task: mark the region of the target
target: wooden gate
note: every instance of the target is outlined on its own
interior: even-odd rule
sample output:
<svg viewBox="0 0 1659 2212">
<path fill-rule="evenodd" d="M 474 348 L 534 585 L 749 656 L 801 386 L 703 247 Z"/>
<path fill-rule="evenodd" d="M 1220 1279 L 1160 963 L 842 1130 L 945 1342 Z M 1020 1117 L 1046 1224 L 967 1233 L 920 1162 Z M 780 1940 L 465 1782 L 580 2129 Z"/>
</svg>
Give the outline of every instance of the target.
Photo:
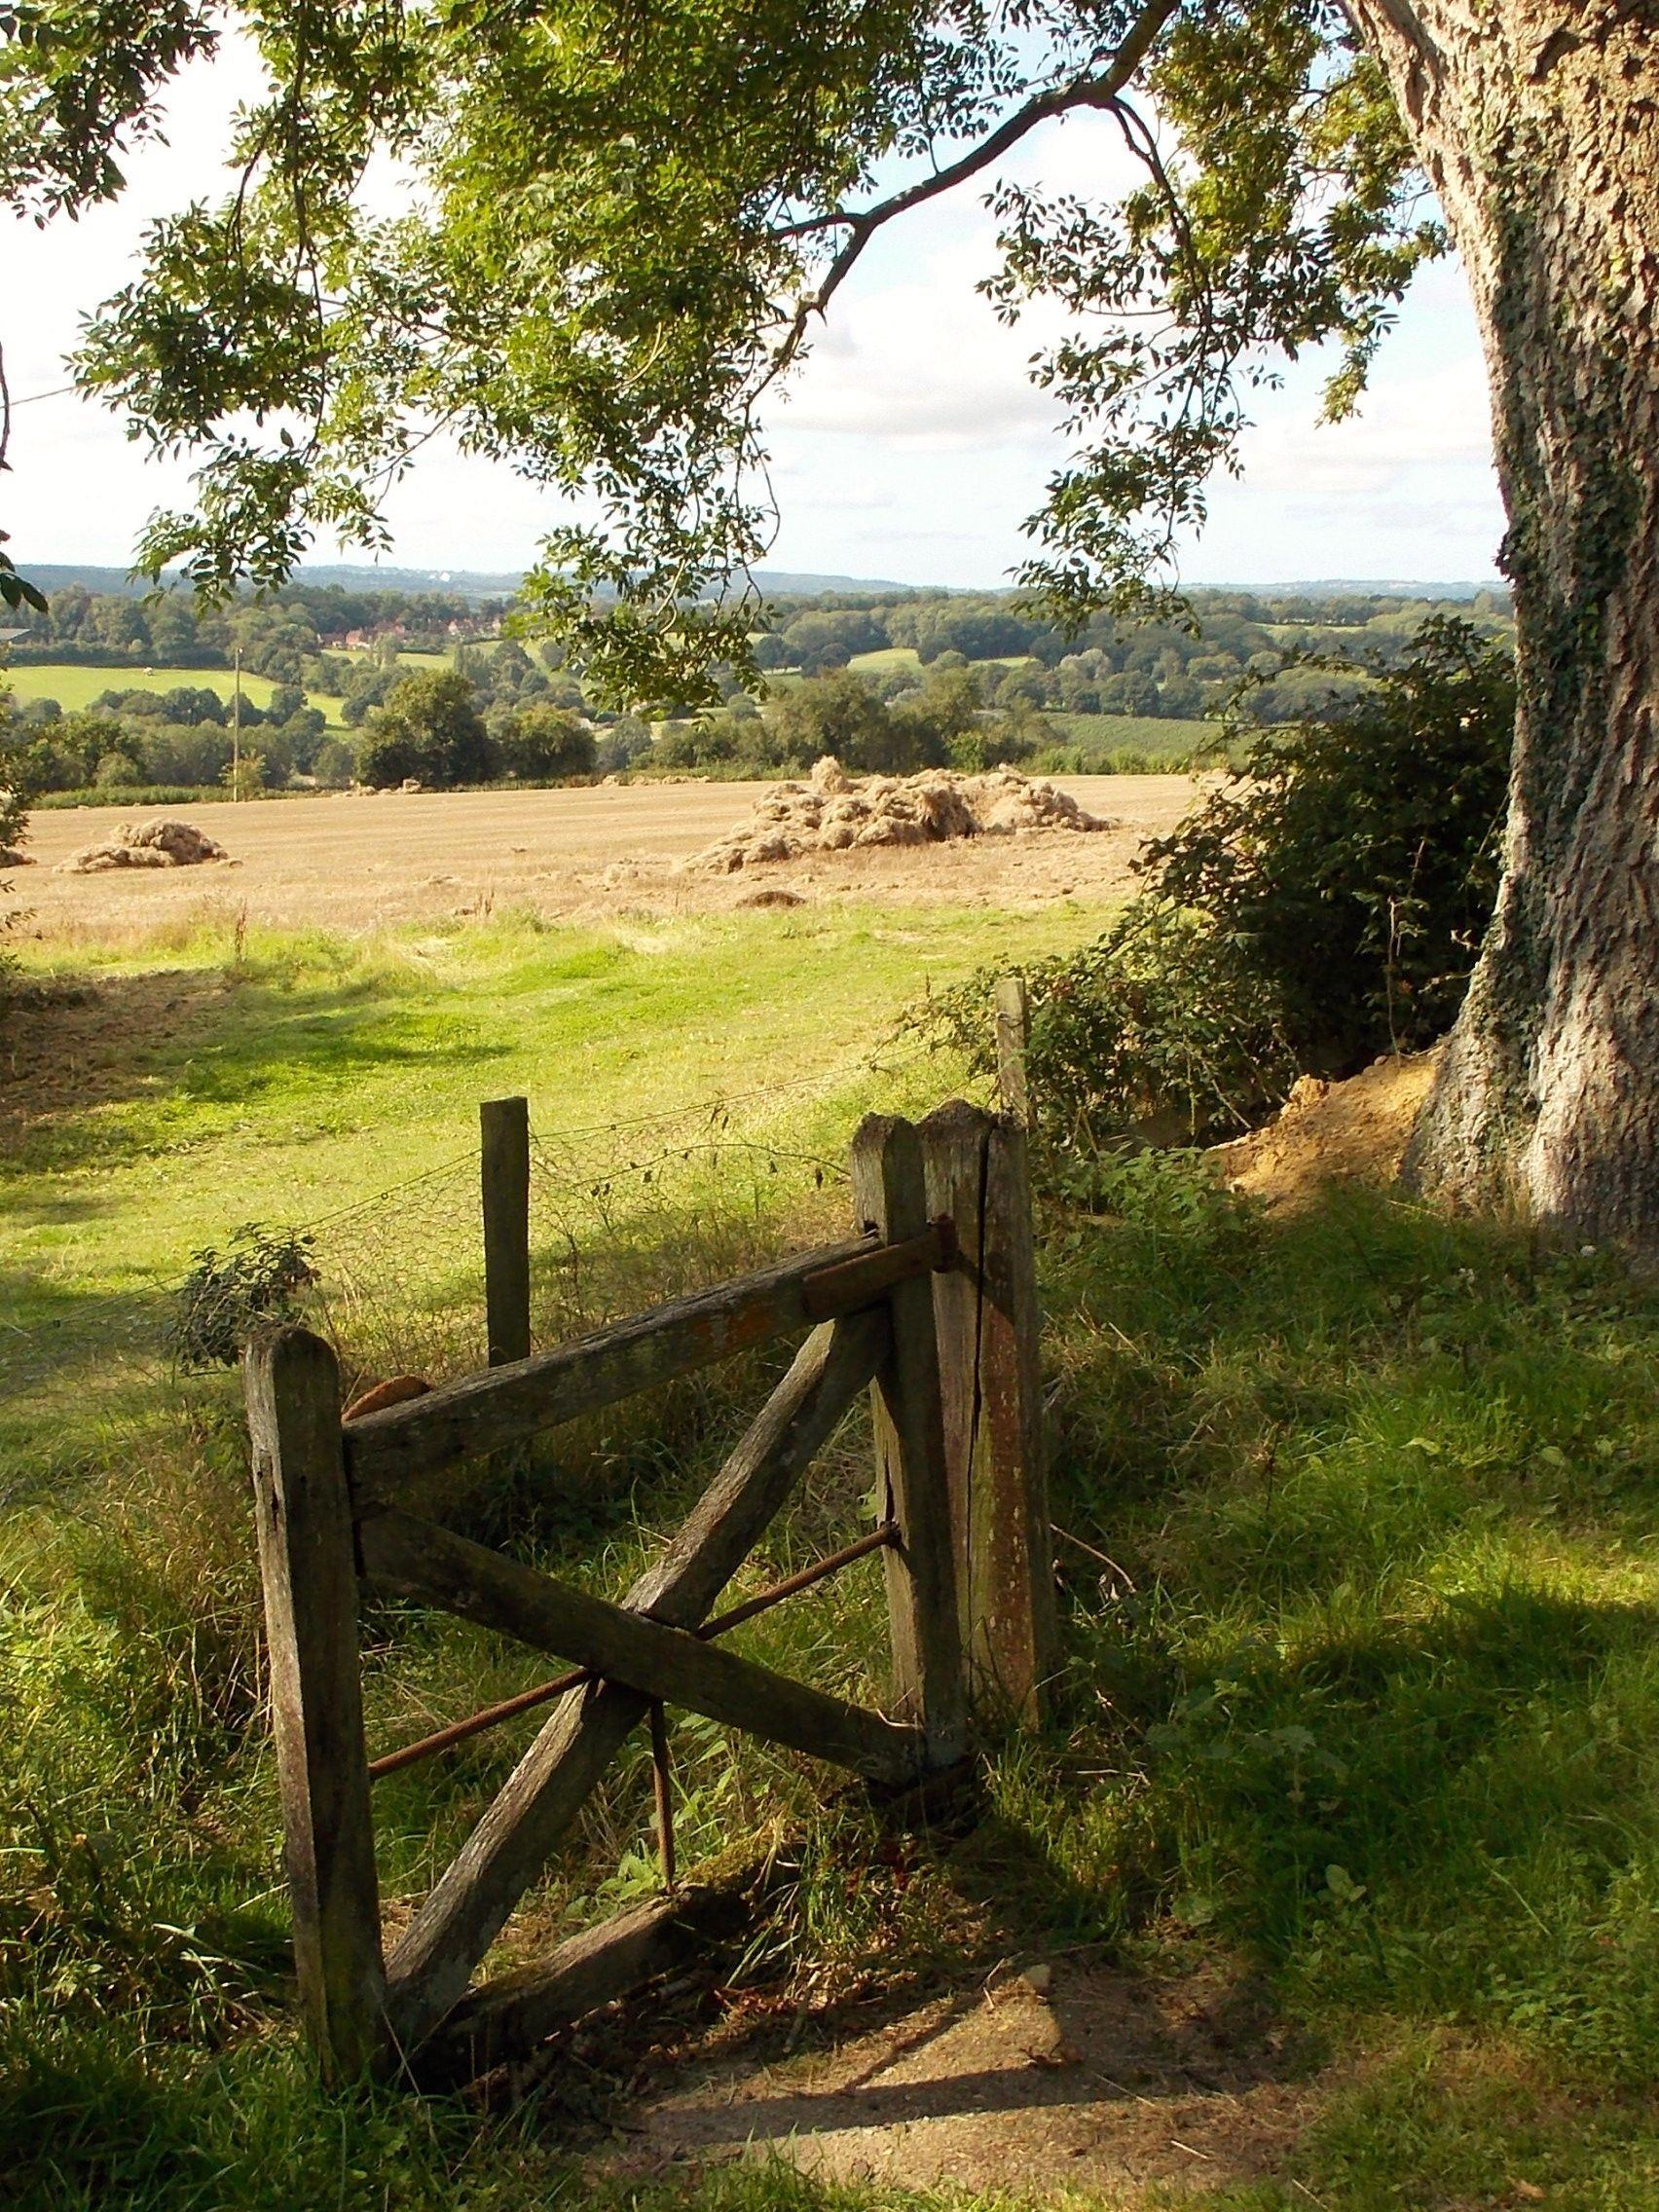
<svg viewBox="0 0 1659 2212">
<path fill-rule="evenodd" d="M 308 2031 L 325 2075 L 337 2081 L 408 2066 L 419 2079 L 465 2079 L 654 1973 L 719 1914 L 719 1898 L 669 1886 L 669 1897 L 568 1942 L 541 1966 L 473 1985 L 476 1969 L 633 1728 L 651 1723 L 665 1827 L 662 1707 L 672 1703 L 893 1788 L 961 1761 L 974 1716 L 1034 1715 L 1051 1659 L 1052 1585 L 1044 1481 L 1037 1318 L 1023 1129 L 956 1102 L 921 1123 L 869 1118 L 852 1147 L 856 1239 L 807 1253 L 345 1423 L 334 1350 L 312 1332 L 288 1328 L 249 1347 L 245 1380 L 297 1976 Z M 706 1365 L 803 1333 L 795 1359 L 665 1552 L 618 1605 L 481 1546 L 401 1507 L 408 1484 L 468 1456 L 498 1450 Z M 358 1645 L 359 1586 L 447 1610 L 575 1663 L 573 1672 L 371 1765 L 364 1737 Z M 374 1778 L 543 1700 L 552 1716 L 387 1955 L 382 1945 L 371 1804 Z M 885 1564 L 892 1653 L 890 1712 L 875 1713 L 772 1672 L 717 1641 L 739 1622 L 878 1549 Z M 719 1616 L 713 1607 L 855 1398 L 871 1389 L 877 1472 L 874 1528 L 855 1544 Z"/>
</svg>

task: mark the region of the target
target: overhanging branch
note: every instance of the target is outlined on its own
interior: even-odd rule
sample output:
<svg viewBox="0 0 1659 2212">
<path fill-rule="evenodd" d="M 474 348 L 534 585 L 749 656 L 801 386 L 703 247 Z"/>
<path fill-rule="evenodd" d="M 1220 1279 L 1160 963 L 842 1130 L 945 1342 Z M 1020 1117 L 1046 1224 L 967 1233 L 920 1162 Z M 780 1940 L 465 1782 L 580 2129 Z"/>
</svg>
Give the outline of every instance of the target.
<svg viewBox="0 0 1659 2212">
<path fill-rule="evenodd" d="M 1156 36 L 1178 9 L 1179 0 L 1150 0 L 1124 38 L 1107 69 L 1034 96 L 958 161 L 865 210 L 836 209 L 780 227 L 772 236 L 781 241 L 843 228 L 849 233 L 815 291 L 801 299 L 763 381 L 769 385 L 795 358 L 813 314 L 822 314 L 876 232 L 888 223 L 983 171 L 1043 122 L 1079 109 L 1113 109 L 1143 61 Z"/>
</svg>

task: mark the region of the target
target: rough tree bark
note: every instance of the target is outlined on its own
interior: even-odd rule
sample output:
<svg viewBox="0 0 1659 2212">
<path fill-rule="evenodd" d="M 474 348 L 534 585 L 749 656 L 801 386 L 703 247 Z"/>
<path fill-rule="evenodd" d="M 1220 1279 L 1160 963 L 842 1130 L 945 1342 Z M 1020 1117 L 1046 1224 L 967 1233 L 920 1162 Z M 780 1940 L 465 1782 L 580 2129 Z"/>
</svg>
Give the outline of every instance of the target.
<svg viewBox="0 0 1659 2212">
<path fill-rule="evenodd" d="M 1497 467 L 1509 524 L 1501 562 L 1515 588 L 1519 706 L 1503 878 L 1495 917 L 1407 1165 L 1421 1189 L 1458 1202 L 1511 1201 L 1558 1231 L 1659 1246 L 1659 75 L 1653 0 L 1348 0 L 1353 23 L 1385 69 L 1469 275 L 1491 376 Z"/>
</svg>

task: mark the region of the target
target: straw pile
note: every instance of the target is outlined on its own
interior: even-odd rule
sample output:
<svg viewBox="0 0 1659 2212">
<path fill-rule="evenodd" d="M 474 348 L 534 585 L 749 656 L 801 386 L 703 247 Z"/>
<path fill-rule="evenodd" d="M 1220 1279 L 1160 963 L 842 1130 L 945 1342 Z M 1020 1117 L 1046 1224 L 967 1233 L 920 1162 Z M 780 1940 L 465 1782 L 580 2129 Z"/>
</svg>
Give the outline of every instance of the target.
<svg viewBox="0 0 1659 2212">
<path fill-rule="evenodd" d="M 1032 780 L 1008 767 L 977 776 L 934 769 L 907 777 L 849 778 L 836 759 L 824 757 L 805 782 L 782 782 L 759 801 L 749 820 L 691 859 L 687 866 L 722 873 L 812 853 L 880 846 L 911 846 L 981 835 L 1003 835 L 1049 830 L 1085 832 L 1111 827 L 1048 783 Z"/>
<path fill-rule="evenodd" d="M 229 858 L 222 846 L 187 823 L 159 818 L 140 824 L 122 824 L 106 838 L 80 850 L 60 866 L 59 872 L 80 874 L 134 867 L 156 868 L 194 866 Z"/>
</svg>

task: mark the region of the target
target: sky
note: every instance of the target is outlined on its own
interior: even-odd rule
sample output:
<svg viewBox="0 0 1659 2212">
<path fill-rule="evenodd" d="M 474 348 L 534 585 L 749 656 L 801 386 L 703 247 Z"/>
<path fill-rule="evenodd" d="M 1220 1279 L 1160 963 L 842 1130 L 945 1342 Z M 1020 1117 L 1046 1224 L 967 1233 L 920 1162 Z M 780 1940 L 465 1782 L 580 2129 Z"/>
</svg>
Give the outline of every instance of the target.
<svg viewBox="0 0 1659 2212">
<path fill-rule="evenodd" d="M 781 521 L 768 567 L 966 587 L 1003 584 L 1029 547 L 1020 527 L 1066 453 L 1053 403 L 1025 375 L 1029 354 L 1059 327 L 1039 314 L 1007 331 L 973 288 L 996 262 L 978 180 L 881 232 L 835 302 L 807 362 L 766 423 Z M 1310 357 L 1290 367 L 1282 389 L 1258 395 L 1240 481 L 1212 486 L 1208 527 L 1183 553 L 1184 581 L 1255 585 L 1336 577 L 1449 582 L 1491 578 L 1502 521 L 1493 473 L 1485 378 L 1465 284 L 1455 262 L 1420 274 L 1381 354 L 1358 418 L 1338 426 L 1316 424 L 1324 364 Z M 130 158 L 123 200 L 45 231 L 0 216 L 0 338 L 15 404 L 11 472 L 0 484 L 0 522 L 17 561 L 124 565 L 150 511 L 188 500 L 187 465 L 152 461 L 114 417 L 73 395 L 35 398 L 62 385 L 82 314 L 128 280 L 145 224 L 194 197 L 211 197 L 231 105 L 252 88 L 246 57 L 234 53 L 187 71 L 170 105 L 166 145 L 149 145 Z M 503 571 L 526 566 L 558 512 L 552 497 L 499 465 L 435 448 L 393 492 L 386 508 L 399 567 Z M 1123 151 L 1109 117 L 1084 112 L 1042 127 L 1000 173 L 1053 189 L 1107 193 L 1123 176 Z"/>
</svg>

